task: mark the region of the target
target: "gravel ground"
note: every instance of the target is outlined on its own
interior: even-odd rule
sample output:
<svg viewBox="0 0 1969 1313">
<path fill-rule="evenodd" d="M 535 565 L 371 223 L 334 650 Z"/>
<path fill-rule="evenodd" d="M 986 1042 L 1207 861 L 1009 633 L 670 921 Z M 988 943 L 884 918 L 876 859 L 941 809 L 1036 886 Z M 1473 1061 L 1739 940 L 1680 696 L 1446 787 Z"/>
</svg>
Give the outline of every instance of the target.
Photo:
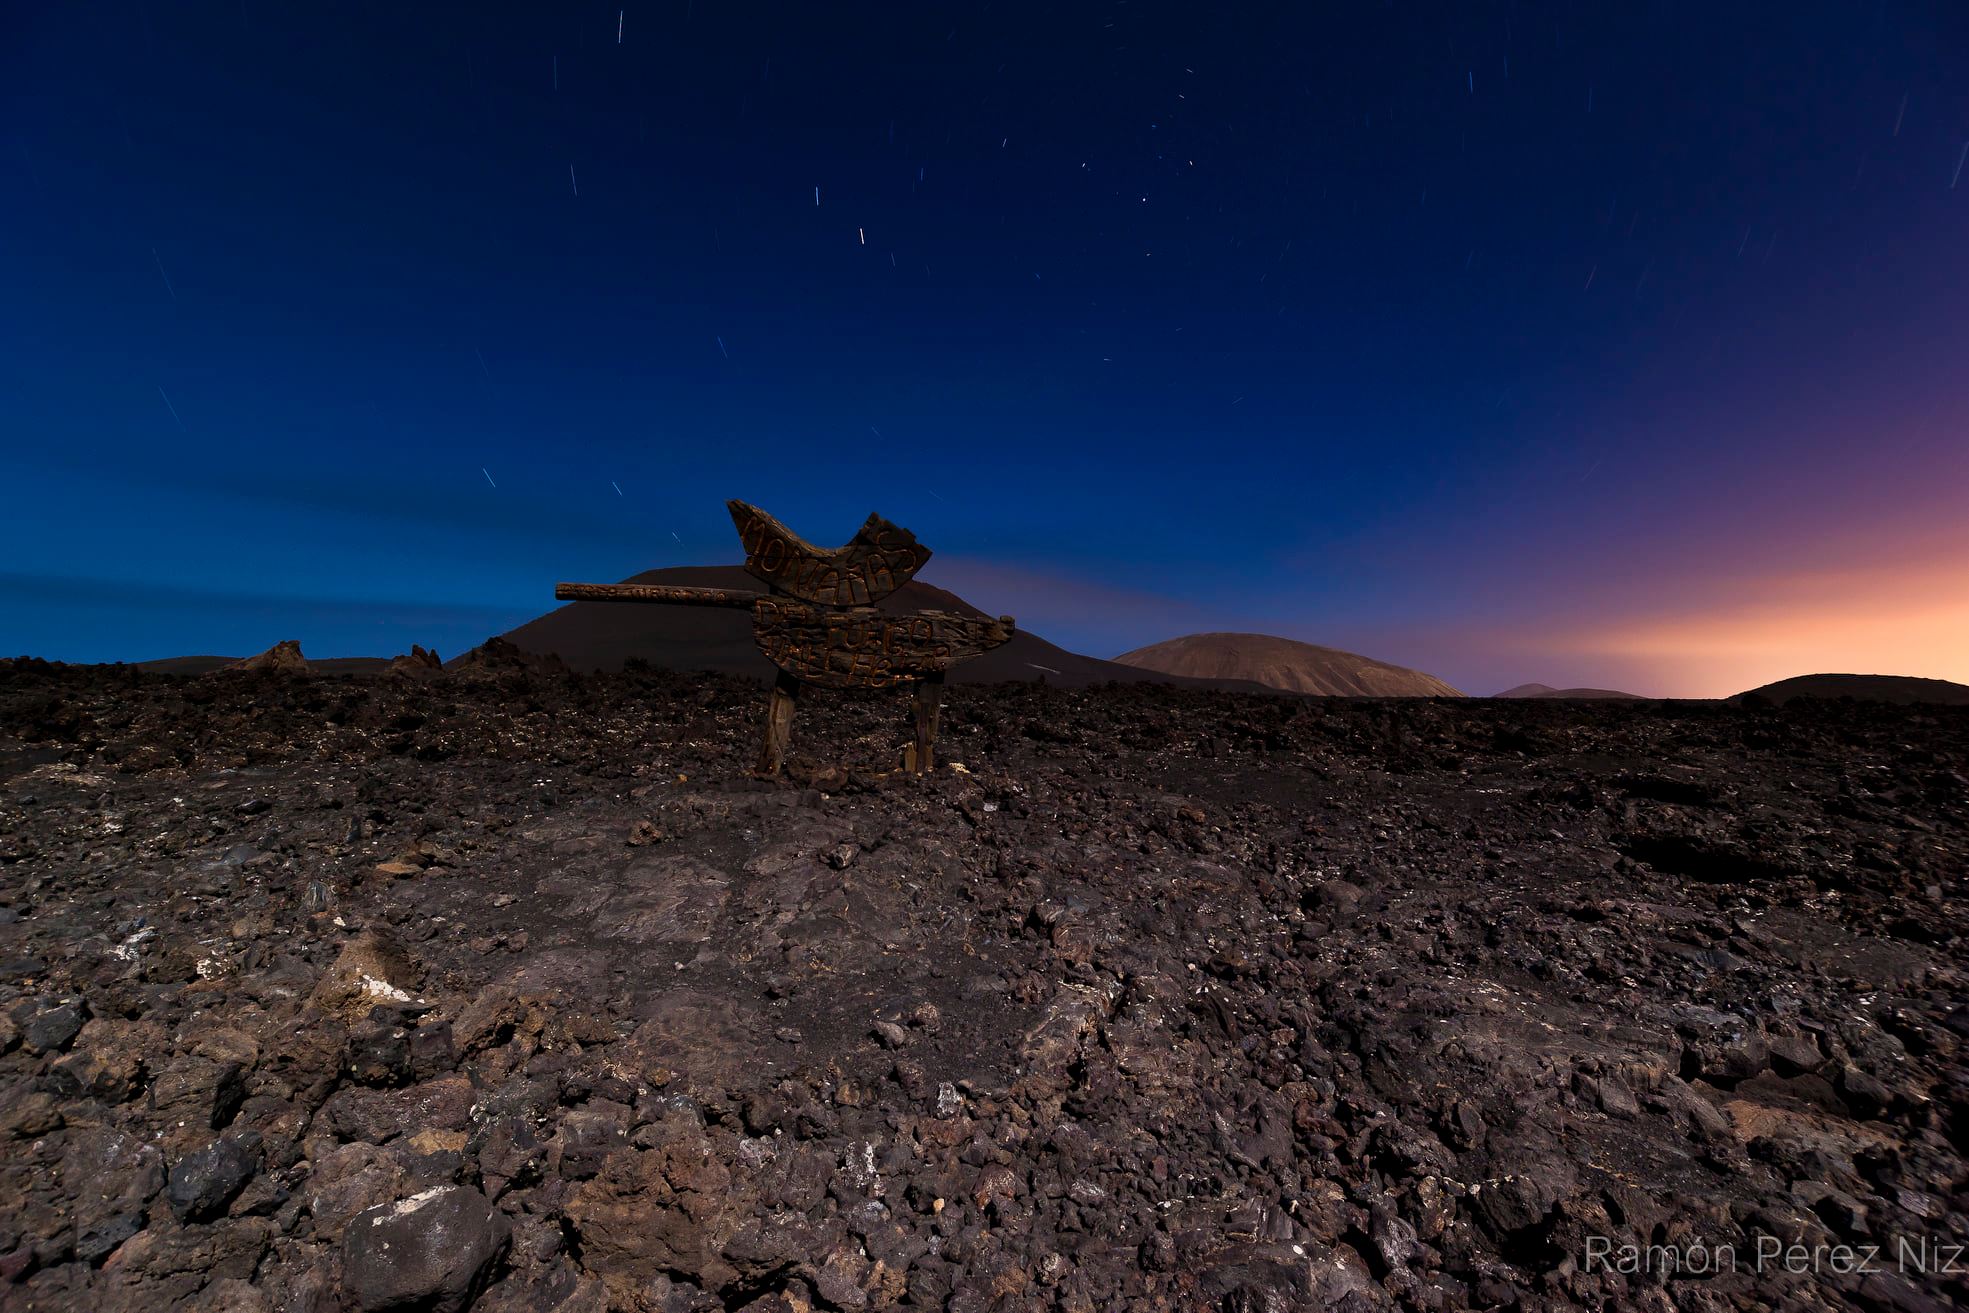
<svg viewBox="0 0 1969 1313">
<path fill-rule="evenodd" d="M 787 781 L 748 779 L 764 697 L 738 679 L 653 672 L 579 677 L 496 649 L 465 669 L 352 679 L 259 673 L 187 678 L 26 661 L 0 663 L 0 1304 L 10 1309 L 1007 1310 L 1402 1308 L 1944 1309 L 1969 1304 L 1969 1073 L 1963 1062 L 1969 711 L 1859 705 L 1298 700 L 1156 688 L 953 687 L 933 777 L 886 774 L 907 715 L 898 698 L 807 697 Z"/>
</svg>

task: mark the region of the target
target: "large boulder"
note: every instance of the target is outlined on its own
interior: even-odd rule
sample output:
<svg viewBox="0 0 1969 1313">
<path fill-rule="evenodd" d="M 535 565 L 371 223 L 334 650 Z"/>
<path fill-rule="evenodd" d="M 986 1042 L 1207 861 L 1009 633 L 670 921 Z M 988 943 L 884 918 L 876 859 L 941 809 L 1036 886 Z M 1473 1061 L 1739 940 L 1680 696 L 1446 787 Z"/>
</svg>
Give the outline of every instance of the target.
<svg viewBox="0 0 1969 1313">
<path fill-rule="evenodd" d="M 455 1313 L 466 1308 L 488 1282 L 511 1241 L 511 1225 L 478 1190 L 460 1186 L 439 1186 L 357 1215 L 346 1229 L 343 1253 L 343 1285 L 364 1313 L 413 1309 Z"/>
<path fill-rule="evenodd" d="M 423 678 L 442 674 L 443 664 L 436 651 L 414 644 L 409 654 L 400 654 L 392 659 L 386 669 L 385 674 L 402 677 Z"/>
<path fill-rule="evenodd" d="M 417 1001 L 412 992 L 424 978 L 421 969 L 393 937 L 380 930 L 368 930 L 347 941 L 333 963 L 317 983 L 310 1000 L 314 1008 L 347 1024 L 362 1020 L 377 1006 L 414 1006 Z"/>
<path fill-rule="evenodd" d="M 220 1215 L 258 1170 L 257 1139 L 250 1131 L 244 1136 L 226 1136 L 181 1158 L 170 1169 L 166 1196 L 173 1211 L 182 1222 L 206 1222 Z"/>
</svg>

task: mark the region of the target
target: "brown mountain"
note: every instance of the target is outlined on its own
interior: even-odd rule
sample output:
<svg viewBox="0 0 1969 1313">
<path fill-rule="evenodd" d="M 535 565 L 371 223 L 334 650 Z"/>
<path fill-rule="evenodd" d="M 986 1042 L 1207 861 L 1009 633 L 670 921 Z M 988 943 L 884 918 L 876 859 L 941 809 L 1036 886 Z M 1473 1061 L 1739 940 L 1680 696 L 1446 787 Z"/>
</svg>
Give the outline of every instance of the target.
<svg viewBox="0 0 1969 1313">
<path fill-rule="evenodd" d="M 1640 699 L 1644 696 L 1621 691 L 1584 687 L 1558 689 L 1539 683 L 1526 683 L 1491 696 L 1498 698 L 1596 699 Z"/>
<path fill-rule="evenodd" d="M 1181 637 L 1131 651 L 1115 658 L 1121 664 L 1192 678 L 1244 680 L 1284 691 L 1326 696 L 1419 697 L 1460 697 L 1465 695 L 1434 676 L 1344 651 L 1269 635 L 1230 633 L 1206 633 Z"/>
<path fill-rule="evenodd" d="M 1845 674 L 1814 674 L 1785 679 L 1739 694 L 1738 698 L 1760 697 L 1781 703 L 1794 698 L 1852 698 L 1856 700 L 1904 704 L 1969 705 L 1969 685 L 1938 679 L 1902 676 Z"/>
<path fill-rule="evenodd" d="M 753 641 L 750 616 L 742 610 L 651 604 L 576 602 L 565 605 L 502 635 L 512 645 L 532 653 L 555 654 L 576 670 L 619 670 L 628 659 L 637 658 L 665 668 L 722 671 L 771 679 L 774 670 Z M 1157 682 L 1267 692 L 1275 690 L 1242 678 L 1193 678 L 1077 655 L 1021 629 L 1010 642 L 952 670 L 951 682 L 972 683 L 1043 680 L 1056 686 L 1079 687 L 1108 682 Z M 635 575 L 625 583 L 731 588 L 763 591 L 762 584 L 738 565 L 663 568 Z M 915 579 L 878 604 L 880 610 L 895 614 L 938 609 L 972 615 L 985 614 L 953 594 Z"/>
</svg>

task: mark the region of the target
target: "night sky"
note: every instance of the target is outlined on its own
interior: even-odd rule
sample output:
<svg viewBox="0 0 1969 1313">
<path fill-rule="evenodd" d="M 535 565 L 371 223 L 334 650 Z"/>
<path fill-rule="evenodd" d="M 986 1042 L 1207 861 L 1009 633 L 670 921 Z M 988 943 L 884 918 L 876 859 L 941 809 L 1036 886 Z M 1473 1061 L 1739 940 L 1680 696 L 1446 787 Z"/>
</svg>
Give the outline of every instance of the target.
<svg viewBox="0 0 1969 1313">
<path fill-rule="evenodd" d="M 10 6 L 0 41 L 0 651 L 86 661 L 254 651 L 293 636 L 314 656 L 459 649 L 552 607 L 552 583 L 739 558 L 724 499 L 756 501 L 817 542 L 843 541 L 872 509 L 910 527 L 938 553 L 922 577 L 1068 647 L 1102 656 L 1197 629 L 1270 631 L 1420 667 L 1478 694 L 1527 680 L 1705 697 L 1816 669 L 1969 677 L 1969 5 L 1813 4 L 737 4 L 105 3 Z"/>
</svg>

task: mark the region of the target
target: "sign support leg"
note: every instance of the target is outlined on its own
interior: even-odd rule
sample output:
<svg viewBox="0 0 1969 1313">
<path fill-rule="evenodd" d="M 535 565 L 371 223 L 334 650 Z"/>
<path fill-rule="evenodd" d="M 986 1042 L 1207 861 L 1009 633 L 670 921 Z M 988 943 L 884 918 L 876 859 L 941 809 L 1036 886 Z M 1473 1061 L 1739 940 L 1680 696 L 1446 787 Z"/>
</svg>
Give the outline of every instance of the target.
<svg viewBox="0 0 1969 1313">
<path fill-rule="evenodd" d="M 768 778 L 777 776 L 781 771 L 790 739 L 792 725 L 801 683 L 797 678 L 781 670 L 770 693 L 763 745 L 756 772 Z"/>
<path fill-rule="evenodd" d="M 939 725 L 944 676 L 942 672 L 935 672 L 917 682 L 913 697 L 915 739 L 910 758 L 910 766 L 914 773 L 920 774 L 932 771 L 934 744 Z"/>
</svg>

